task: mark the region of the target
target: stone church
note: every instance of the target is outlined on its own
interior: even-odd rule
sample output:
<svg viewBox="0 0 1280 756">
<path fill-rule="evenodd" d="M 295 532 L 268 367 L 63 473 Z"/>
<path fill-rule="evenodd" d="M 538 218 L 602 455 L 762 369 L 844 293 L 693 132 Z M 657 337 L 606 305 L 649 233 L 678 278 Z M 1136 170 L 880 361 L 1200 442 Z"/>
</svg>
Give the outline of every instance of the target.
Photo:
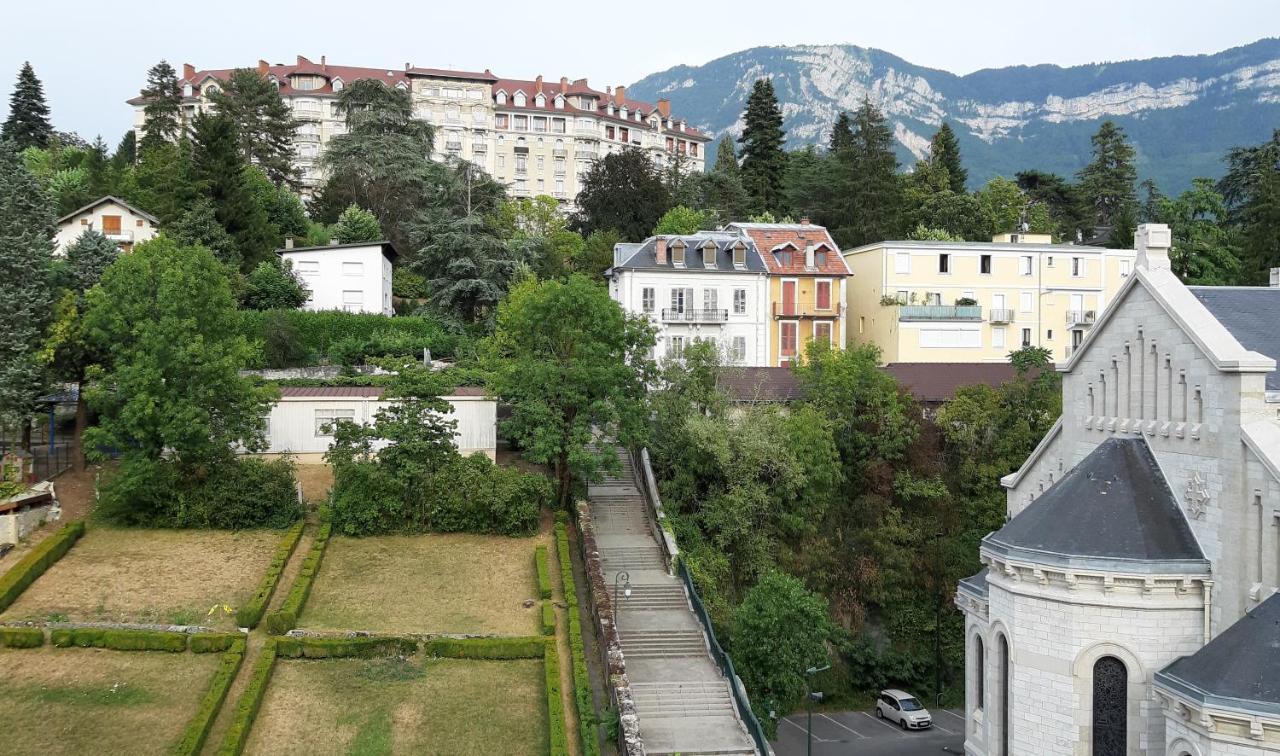
<svg viewBox="0 0 1280 756">
<path fill-rule="evenodd" d="M 1280 287 L 1187 287 L 1169 270 L 1169 227 L 1145 224 L 1138 229 L 1136 268 L 1080 347 L 1059 368 L 1063 376 L 1063 415 L 1017 472 L 1002 479 L 1008 498 L 1008 523 L 981 542 L 982 572 L 961 582 L 955 599 L 966 616 L 966 753 L 972 756 L 1047 756 L 1057 754 L 1196 756 L 1280 755 L 1280 389 Z"/>
</svg>

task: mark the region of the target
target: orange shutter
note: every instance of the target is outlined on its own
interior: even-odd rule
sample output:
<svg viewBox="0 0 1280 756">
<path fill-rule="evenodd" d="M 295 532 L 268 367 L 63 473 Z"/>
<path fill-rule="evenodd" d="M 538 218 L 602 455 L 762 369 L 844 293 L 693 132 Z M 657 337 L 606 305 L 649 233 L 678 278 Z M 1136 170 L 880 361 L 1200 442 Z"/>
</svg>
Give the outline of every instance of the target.
<svg viewBox="0 0 1280 756">
<path fill-rule="evenodd" d="M 121 216 L 115 215 L 104 215 L 102 218 L 102 233 L 109 235 L 119 235 L 121 232 Z"/>
</svg>

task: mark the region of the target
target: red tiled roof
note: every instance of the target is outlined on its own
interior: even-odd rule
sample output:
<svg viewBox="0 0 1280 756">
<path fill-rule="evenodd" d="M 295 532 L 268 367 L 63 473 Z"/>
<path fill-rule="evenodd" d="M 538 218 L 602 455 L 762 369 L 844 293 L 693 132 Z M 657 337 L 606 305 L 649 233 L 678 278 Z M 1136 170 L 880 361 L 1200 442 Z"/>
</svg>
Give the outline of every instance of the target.
<svg viewBox="0 0 1280 756">
<path fill-rule="evenodd" d="M 787 367 L 730 367 L 723 369 L 717 377 L 717 384 L 733 401 L 750 402 L 788 402 L 800 400 L 803 396 L 800 384 L 792 370 Z"/>
<path fill-rule="evenodd" d="M 411 67 L 406 71 L 411 76 L 415 75 L 444 78 L 495 82 L 499 80 L 491 71 L 473 72 L 446 69 L 415 67 Z"/>
<path fill-rule="evenodd" d="M 811 224 L 766 224 L 734 223 L 730 227 L 745 234 L 755 242 L 771 273 L 776 274 L 847 276 L 850 272 L 837 246 L 825 227 Z M 809 269 L 805 266 L 805 249 L 810 246 L 821 246 L 827 249 L 825 264 L 819 268 Z M 785 264 L 774 251 L 788 244 L 792 245 L 791 264 Z"/>
<path fill-rule="evenodd" d="M 647 119 L 656 110 L 652 104 L 627 98 L 620 104 L 608 93 L 591 88 L 583 78 L 563 85 L 559 80 L 543 80 L 541 90 L 546 96 L 546 104 L 540 108 L 534 102 L 539 87 L 537 80 L 521 80 L 500 78 L 493 86 L 493 92 L 505 91 L 509 98 L 507 104 L 500 107 L 516 109 L 537 109 L 561 112 L 586 113 L 601 119 L 641 129 L 651 129 Z M 596 111 L 584 110 L 566 99 L 565 108 L 554 108 L 554 98 L 557 93 L 567 95 L 593 94 L 598 100 Z M 710 140 L 709 136 L 686 124 L 686 130 L 682 132 L 675 128 L 662 127 L 664 133 L 683 136 L 691 139 Z M 633 116 L 623 119 L 616 111 L 623 103 L 627 106 L 629 114 L 640 111 L 643 121 L 635 121 Z M 517 91 L 523 91 L 527 97 L 526 105 L 518 107 L 512 104 L 510 98 Z M 615 115 L 609 115 L 606 109 L 611 101 L 615 107 Z"/>
<path fill-rule="evenodd" d="M 1012 364 L 1005 362 L 983 363 L 897 363 L 885 365 L 883 369 L 921 401 L 928 403 L 936 403 L 948 401 L 954 396 L 956 389 L 962 386 L 980 384 L 996 387 L 1015 378 L 1017 374 Z"/>
</svg>

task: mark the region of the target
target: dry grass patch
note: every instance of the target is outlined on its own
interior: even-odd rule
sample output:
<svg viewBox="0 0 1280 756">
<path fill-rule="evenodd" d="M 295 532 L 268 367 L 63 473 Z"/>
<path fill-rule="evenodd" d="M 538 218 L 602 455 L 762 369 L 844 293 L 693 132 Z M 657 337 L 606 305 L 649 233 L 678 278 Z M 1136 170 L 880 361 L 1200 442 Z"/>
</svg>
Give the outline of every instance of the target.
<svg viewBox="0 0 1280 756">
<path fill-rule="evenodd" d="M 517 635 L 536 635 L 539 631 L 539 604 L 524 608 L 524 601 L 538 598 L 533 551 L 540 538 L 518 538 L 455 534 L 355 538 L 333 537 L 329 542 L 320 570 L 298 626 L 311 629 L 362 630 L 393 634 L 423 632 Z"/>
<path fill-rule="evenodd" d="M 545 753 L 548 736 L 542 662 L 538 660 L 492 661 L 409 658 L 405 659 L 279 660 L 246 749 L 246 754 L 438 754 L 442 756 L 539 755 Z"/>
<path fill-rule="evenodd" d="M 304 498 L 309 501 L 321 501 L 326 500 L 334 482 L 334 474 L 331 466 L 324 464 L 295 464 L 295 475 L 302 487 Z"/>
<path fill-rule="evenodd" d="M 38 650 L 0 650 L 0 701 L 4 701 L 4 734 L 0 738 L 0 752 L 18 754 L 78 754 L 97 753 L 166 754 L 196 711 L 218 665 L 221 654 L 173 654 L 157 652 L 127 652 L 96 649 L 56 649 L 47 646 Z"/>
<path fill-rule="evenodd" d="M 20 596 L 0 617 L 4 620 L 133 622 L 167 624 L 201 624 L 228 630 L 234 627 L 234 618 L 220 610 L 209 616 L 212 606 L 226 604 L 235 609 L 251 597 L 269 562 L 282 534 L 275 531 L 178 531 L 91 527 L 74 547 Z"/>
</svg>

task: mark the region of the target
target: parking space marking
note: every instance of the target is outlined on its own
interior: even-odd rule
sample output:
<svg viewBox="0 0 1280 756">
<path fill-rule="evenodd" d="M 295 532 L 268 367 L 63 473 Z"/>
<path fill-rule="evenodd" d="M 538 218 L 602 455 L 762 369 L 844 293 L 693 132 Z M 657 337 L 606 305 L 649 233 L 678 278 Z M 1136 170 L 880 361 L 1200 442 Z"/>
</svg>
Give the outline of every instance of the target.
<svg viewBox="0 0 1280 756">
<path fill-rule="evenodd" d="M 819 713 L 819 716 L 829 721 L 837 726 L 854 734 L 861 739 L 865 739 L 869 736 L 864 735 L 856 730 L 843 724 L 824 713 Z"/>
<path fill-rule="evenodd" d="M 940 725 L 935 721 L 932 726 L 935 729 L 940 730 L 950 735 L 955 735 L 956 733 Z"/>
<path fill-rule="evenodd" d="M 783 721 L 791 725 L 807 735 L 809 730 L 788 718 L 784 718 Z M 813 734 L 813 739 L 818 742 L 826 743 L 841 742 L 837 740 L 825 739 Z"/>
<path fill-rule="evenodd" d="M 881 724 L 895 731 L 900 729 L 891 724 L 885 720 L 881 718 L 876 717 L 866 712 L 860 712 L 865 716 L 872 720 Z"/>
<path fill-rule="evenodd" d="M 943 709 L 943 712 L 950 715 L 954 717 L 959 721 L 964 722 L 964 718 L 961 716 L 949 710 Z"/>
</svg>

